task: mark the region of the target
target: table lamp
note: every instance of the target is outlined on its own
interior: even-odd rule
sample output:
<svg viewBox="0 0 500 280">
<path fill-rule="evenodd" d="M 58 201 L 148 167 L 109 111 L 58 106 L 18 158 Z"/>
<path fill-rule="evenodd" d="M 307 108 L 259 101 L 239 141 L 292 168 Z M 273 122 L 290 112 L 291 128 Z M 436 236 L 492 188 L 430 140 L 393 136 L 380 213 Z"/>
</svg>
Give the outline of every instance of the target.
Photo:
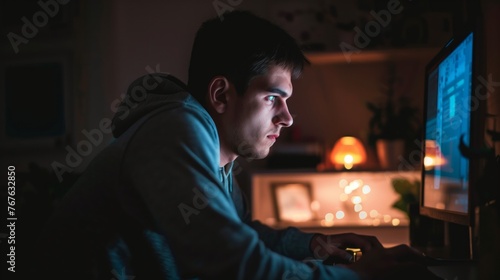
<svg viewBox="0 0 500 280">
<path fill-rule="evenodd" d="M 335 167 L 337 169 L 341 169 L 342 167 L 348 170 L 352 169 L 356 165 L 361 164 L 365 162 L 367 157 L 366 152 L 362 143 L 359 139 L 351 136 L 346 136 L 337 140 L 330 154 L 330 158 L 331 162 Z"/>
</svg>

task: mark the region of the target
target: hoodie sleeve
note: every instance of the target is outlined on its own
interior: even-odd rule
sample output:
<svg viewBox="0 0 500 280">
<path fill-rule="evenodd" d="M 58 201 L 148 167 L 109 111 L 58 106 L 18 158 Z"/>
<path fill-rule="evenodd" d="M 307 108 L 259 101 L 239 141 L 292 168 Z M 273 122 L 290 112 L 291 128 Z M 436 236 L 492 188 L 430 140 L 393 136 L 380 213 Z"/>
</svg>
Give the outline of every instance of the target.
<svg viewBox="0 0 500 280">
<path fill-rule="evenodd" d="M 253 220 L 249 208 L 249 202 L 247 197 L 244 192 L 242 192 L 237 180 L 233 180 L 232 197 L 239 215 L 246 224 L 256 231 L 261 241 L 271 250 L 280 254 L 297 260 L 301 260 L 314 257 L 310 249 L 310 242 L 315 233 L 306 233 L 301 231 L 295 227 L 290 227 L 278 230 L 270 227 L 257 220 Z"/>
<path fill-rule="evenodd" d="M 168 241 L 182 277 L 197 277 L 203 279 L 358 279 L 357 274 L 350 270 L 339 267 L 316 265 L 312 262 L 296 261 L 269 250 L 259 238 L 258 233 L 239 218 L 229 193 L 224 190 L 217 175 L 219 164 L 219 140 L 213 122 L 207 114 L 197 110 L 182 107 L 157 114 L 142 126 L 131 141 L 124 160 L 122 173 L 124 182 L 136 189 L 148 208 L 153 220 Z"/>
</svg>

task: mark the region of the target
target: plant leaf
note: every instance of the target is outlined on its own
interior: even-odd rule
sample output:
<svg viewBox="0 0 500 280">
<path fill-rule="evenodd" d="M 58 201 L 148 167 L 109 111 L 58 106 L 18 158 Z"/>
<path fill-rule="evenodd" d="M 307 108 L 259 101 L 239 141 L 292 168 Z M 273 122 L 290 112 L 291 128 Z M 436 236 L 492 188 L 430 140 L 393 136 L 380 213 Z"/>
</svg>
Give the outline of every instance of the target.
<svg viewBox="0 0 500 280">
<path fill-rule="evenodd" d="M 392 207 L 393 207 L 402 211 L 408 215 L 408 203 L 406 203 L 401 199 L 393 203 Z"/>
</svg>

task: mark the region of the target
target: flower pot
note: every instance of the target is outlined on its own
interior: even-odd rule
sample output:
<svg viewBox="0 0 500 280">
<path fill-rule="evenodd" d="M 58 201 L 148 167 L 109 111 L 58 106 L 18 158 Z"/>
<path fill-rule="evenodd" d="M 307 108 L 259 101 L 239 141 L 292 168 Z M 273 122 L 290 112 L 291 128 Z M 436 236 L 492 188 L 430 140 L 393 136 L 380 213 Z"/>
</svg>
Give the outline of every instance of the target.
<svg viewBox="0 0 500 280">
<path fill-rule="evenodd" d="M 376 141 L 376 150 L 380 165 L 381 169 L 396 170 L 399 166 L 401 161 L 400 158 L 404 157 L 405 145 L 404 140 L 391 140 L 381 139 Z"/>
</svg>

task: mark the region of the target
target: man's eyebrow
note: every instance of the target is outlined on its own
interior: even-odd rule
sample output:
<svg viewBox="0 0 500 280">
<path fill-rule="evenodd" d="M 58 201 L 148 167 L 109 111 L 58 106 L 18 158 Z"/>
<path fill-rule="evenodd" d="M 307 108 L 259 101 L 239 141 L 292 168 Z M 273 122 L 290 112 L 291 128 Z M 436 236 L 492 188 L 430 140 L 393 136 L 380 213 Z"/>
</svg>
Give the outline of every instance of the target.
<svg viewBox="0 0 500 280">
<path fill-rule="evenodd" d="M 271 92 L 276 93 L 285 98 L 290 96 L 290 94 L 285 91 L 280 89 L 281 88 L 271 87 L 273 88 L 269 88 L 268 91 Z"/>
</svg>

